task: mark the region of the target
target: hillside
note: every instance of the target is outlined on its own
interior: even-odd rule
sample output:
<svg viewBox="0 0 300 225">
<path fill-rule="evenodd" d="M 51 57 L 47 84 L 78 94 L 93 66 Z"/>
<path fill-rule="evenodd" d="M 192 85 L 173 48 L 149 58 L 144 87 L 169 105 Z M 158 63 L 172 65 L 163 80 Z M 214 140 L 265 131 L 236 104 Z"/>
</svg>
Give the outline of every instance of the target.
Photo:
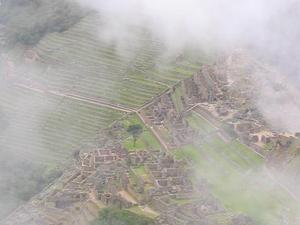
<svg viewBox="0 0 300 225">
<path fill-rule="evenodd" d="M 75 157 L 74 164 L 50 187 L 35 197 L 23 207 L 20 208 L 5 221 L 5 225 L 17 224 L 23 222 L 30 225 L 55 223 L 84 225 L 92 222 L 96 224 L 106 220 L 117 223 L 132 224 L 131 219 L 153 221 L 157 224 L 216 224 L 220 225 L 259 224 L 281 225 L 283 220 L 293 224 L 298 224 L 298 205 L 299 197 L 292 187 L 279 180 L 271 164 L 271 156 L 277 149 L 268 150 L 261 143 L 261 139 L 252 138 L 259 132 L 267 132 L 270 127 L 264 122 L 262 117 L 255 113 L 241 114 L 245 110 L 239 106 L 246 101 L 248 108 L 253 106 L 249 97 L 252 90 L 246 87 L 247 92 L 237 91 L 234 84 L 240 82 L 232 71 L 243 71 L 242 65 L 232 64 L 229 59 L 242 60 L 241 54 L 237 54 L 212 65 L 206 65 L 191 77 L 187 78 L 175 85 L 160 96 L 136 112 L 132 112 L 102 131 L 98 138 L 98 144 L 83 147 Z M 135 143 L 127 128 L 138 123 L 144 131 Z M 241 125 L 255 118 L 260 127 L 255 129 Z M 273 139 L 278 138 L 280 134 L 273 131 Z M 125 211 L 114 211 L 119 207 Z M 110 213 L 117 213 L 110 219 Z M 214 110 L 220 108 L 220 103 L 224 110 Z M 226 98 L 227 108 L 223 107 Z"/>
<path fill-rule="evenodd" d="M 0 142 L 3 168 L 8 172 L 4 175 L 1 190 L 12 197 L 3 200 L 3 207 L 26 201 L 59 175 L 64 167 L 72 162 L 73 153 L 79 150 L 83 144 L 96 142 L 96 138 L 99 131 L 125 115 L 138 109 L 164 91 L 171 85 L 186 77 L 191 76 L 201 65 L 203 58 L 189 56 L 164 62 L 157 59 L 163 52 L 162 42 L 150 36 L 139 27 L 133 28 L 136 33 L 136 42 L 120 55 L 116 47 L 99 39 L 98 26 L 106 20 L 93 13 L 86 16 L 68 30 L 58 32 L 50 31 L 40 36 L 41 40 L 33 46 L 20 42 L 1 56 L 1 91 L 0 104 L 1 112 L 5 125 Z M 19 166 L 21 160 L 25 167 L 31 167 L 24 174 L 13 170 Z M 26 191 L 18 190 L 21 181 Z M 8 182 L 8 177 L 14 177 L 14 183 Z M 22 181 L 22 176 L 34 178 Z M 41 10 L 51 9 L 50 5 L 41 8 Z M 46 12 L 50 15 L 54 12 Z"/>
<path fill-rule="evenodd" d="M 0 43 L 3 47 L 10 47 L 19 43 L 27 45 L 34 45 L 40 41 L 43 37 L 49 33 L 56 32 L 62 32 L 78 22 L 86 13 L 74 1 L 68 0 L 55 0 L 50 2 L 43 0 L 1 0 L 0 15 L 0 28 L 4 29 L 4 34 Z M 40 18 L 37 21 L 36 18 Z"/>
<path fill-rule="evenodd" d="M 120 38 L 111 38 L 107 28 L 111 24 L 106 14 L 82 8 L 74 1 L 18 0 L 4 1 L 0 4 L 0 45 L 3 50 L 0 56 L 0 181 L 0 223 L 4 225 L 87 225 L 91 224 L 132 225 L 136 224 L 175 225 L 266 225 L 299 224 L 299 183 L 297 179 L 299 168 L 299 133 L 288 133 L 271 122 L 265 115 L 260 101 L 264 91 L 271 87 L 282 92 L 285 87 L 275 79 L 279 73 L 276 68 L 259 60 L 248 51 L 239 50 L 215 53 L 187 46 L 179 51 L 171 52 L 166 42 L 142 25 L 126 25 L 127 35 L 120 31 Z"/>
</svg>

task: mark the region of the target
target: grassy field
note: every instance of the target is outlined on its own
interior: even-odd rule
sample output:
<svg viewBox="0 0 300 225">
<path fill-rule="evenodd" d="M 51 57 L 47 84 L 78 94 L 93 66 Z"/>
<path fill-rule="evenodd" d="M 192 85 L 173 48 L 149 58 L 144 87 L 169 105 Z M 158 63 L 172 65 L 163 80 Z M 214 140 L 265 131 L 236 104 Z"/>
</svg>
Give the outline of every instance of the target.
<svg viewBox="0 0 300 225">
<path fill-rule="evenodd" d="M 175 106 L 177 112 L 179 113 L 183 111 L 184 109 L 184 108 L 181 98 L 183 96 L 183 92 L 182 87 L 179 87 L 179 85 L 176 85 L 176 89 L 175 90 L 171 95 L 172 100 Z"/>
<path fill-rule="evenodd" d="M 196 130 L 199 135 L 206 136 L 210 134 L 215 132 L 216 130 L 216 128 L 211 126 L 209 123 L 194 112 L 192 111 L 190 115 L 189 116 L 185 118 L 189 125 L 191 127 Z"/>
<path fill-rule="evenodd" d="M 281 224 L 282 219 L 285 215 L 290 218 L 297 215 L 297 211 L 296 202 L 281 189 L 268 178 L 263 171 L 263 160 L 244 145 L 237 140 L 227 141 L 222 140 L 218 135 L 214 127 L 197 115 L 193 114 L 186 118 L 192 127 L 199 131 L 199 137 L 194 144 L 189 145 L 175 151 L 175 156 L 179 159 L 187 159 L 191 161 L 197 170 L 198 175 L 207 179 L 212 188 L 213 193 L 227 208 L 232 210 L 237 213 L 244 213 L 254 218 L 263 225 L 276 225 Z"/>
<path fill-rule="evenodd" d="M 123 120 L 123 125 L 126 129 L 131 125 L 140 124 L 143 128 L 143 132 L 139 137 L 136 142 L 135 146 L 134 147 L 134 142 L 132 136 L 126 132 L 126 133 L 123 134 L 125 137 L 123 144 L 124 147 L 130 151 L 134 151 L 147 150 L 151 149 L 156 150 L 160 149 L 161 147 L 158 141 L 155 137 L 151 132 L 143 123 L 138 117 L 137 115 L 131 115 L 129 116 Z"/>
<path fill-rule="evenodd" d="M 154 225 L 154 221 L 152 216 L 152 218 L 147 215 L 140 210 L 140 209 L 136 207 L 128 210 L 122 210 L 111 208 L 107 209 L 103 209 L 99 214 L 99 218 L 90 224 L 93 225 L 101 225 L 112 224 L 133 225 Z"/>
</svg>

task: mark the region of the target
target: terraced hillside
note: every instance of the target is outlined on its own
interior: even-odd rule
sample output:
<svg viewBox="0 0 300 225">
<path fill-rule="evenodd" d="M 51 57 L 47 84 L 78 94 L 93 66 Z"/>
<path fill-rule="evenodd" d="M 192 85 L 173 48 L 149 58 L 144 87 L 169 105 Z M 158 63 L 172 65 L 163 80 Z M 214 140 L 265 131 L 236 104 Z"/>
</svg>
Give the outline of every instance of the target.
<svg viewBox="0 0 300 225">
<path fill-rule="evenodd" d="M 2 130 L 0 131 L 1 181 L 0 189 L 3 195 L 0 199 L 0 217 L 7 213 L 19 204 L 41 191 L 46 185 L 60 175 L 60 170 L 72 162 L 73 157 L 72 153 L 80 147 L 84 143 L 89 142 L 93 142 L 101 129 L 106 127 L 115 120 L 121 117 L 124 113 L 97 105 L 85 102 L 78 101 L 58 96 L 50 95 L 12 86 L 5 87 L 1 85 L 0 96 L 0 102 L 1 122 Z"/>
<path fill-rule="evenodd" d="M 134 41 L 126 43 L 126 47 L 119 51 L 120 47 L 101 39 L 101 30 L 106 18 L 95 14 L 91 14 L 69 29 L 61 33 L 51 33 L 41 40 L 39 44 L 29 51 L 22 46 L 18 46 L 1 59 L 2 71 L 2 81 L 15 88 L 9 86 L 1 90 L 0 104 L 3 110 L 3 114 L 12 117 L 9 121 L 10 127 L 14 127 L 11 132 L 6 132 L 2 145 L 9 152 L 16 152 L 19 158 L 26 159 L 31 161 L 51 164 L 63 162 L 82 143 L 88 142 L 95 137 L 98 131 L 129 112 L 136 110 L 181 80 L 192 75 L 200 68 L 205 59 L 197 53 L 183 53 L 176 58 L 168 59 L 164 57 L 165 48 L 161 42 L 140 27 L 130 27 Z M 24 113 L 24 105 L 27 105 Z M 27 59 L 33 56 L 34 59 Z"/>
<path fill-rule="evenodd" d="M 203 58 L 186 56 L 171 60 L 164 60 L 162 56 L 165 50 L 164 45 L 141 28 L 137 27 L 128 28 L 132 31 L 133 40 L 128 41 L 122 51 L 118 50 L 119 46 L 110 42 L 103 40 L 101 34 L 101 24 L 105 23 L 105 19 L 96 15 L 90 15 L 70 29 L 62 33 L 54 33 L 47 36 L 33 49 L 38 55 L 40 59 L 31 66 L 37 68 L 35 72 L 28 73 L 20 72 L 19 75 L 30 79 L 34 82 L 44 85 L 50 89 L 60 90 L 88 97 L 105 99 L 106 101 L 134 108 L 138 108 L 166 89 L 171 85 L 186 77 L 190 76 L 202 66 Z"/>
<path fill-rule="evenodd" d="M 205 60 L 200 53 L 192 53 L 188 51 L 171 59 L 164 57 L 165 48 L 161 42 L 140 27 L 130 27 L 133 39 L 126 42 L 125 48 L 120 48 L 117 43 L 107 42 L 101 36 L 102 25 L 106 23 L 105 18 L 95 14 L 91 14 L 67 30 L 59 33 L 49 33 L 35 46 L 31 48 L 19 45 L 6 54 L 1 55 L 1 79 L 0 102 L 1 122 L 5 123 L 5 128 L 1 133 L 0 145 L 3 164 L 7 161 L 8 174 L 3 175 L 3 184 L 0 188 L 9 198 L 4 201 L 4 206 L 13 202 L 10 210 L 21 202 L 28 200 L 32 195 L 37 193 L 50 182 L 58 176 L 57 167 L 62 168 L 72 162 L 72 155 L 82 144 L 94 142 L 100 130 L 108 126 L 114 121 L 122 117 L 127 113 L 136 110 L 182 79 L 190 76 L 199 69 Z M 14 169 L 21 161 L 24 168 L 30 167 L 24 174 Z M 7 182 L 13 175 L 17 182 Z M 20 190 L 21 182 L 26 192 Z M 3 215 L 7 213 L 2 210 Z M 9 190 L 19 190 L 20 192 Z"/>
<path fill-rule="evenodd" d="M 80 143 L 95 138 L 100 129 L 105 128 L 124 113 L 113 110 L 88 103 L 56 96 L 47 95 L 18 87 L 1 89 L 0 102 L 0 107 L 7 124 L 7 128 L 1 137 L 1 149 L 13 153 L 17 153 L 17 157 L 39 163 L 47 163 L 62 162 L 68 158 L 74 149 L 78 148 Z"/>
</svg>

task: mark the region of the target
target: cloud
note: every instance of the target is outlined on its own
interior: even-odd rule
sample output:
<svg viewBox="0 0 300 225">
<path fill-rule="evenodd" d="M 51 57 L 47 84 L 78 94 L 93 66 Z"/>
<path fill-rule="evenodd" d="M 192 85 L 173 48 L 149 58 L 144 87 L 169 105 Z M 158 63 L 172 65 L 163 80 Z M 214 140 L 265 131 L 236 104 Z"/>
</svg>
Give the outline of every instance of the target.
<svg viewBox="0 0 300 225">
<path fill-rule="evenodd" d="M 186 45 L 192 42 L 200 45 L 210 43 L 215 45 L 226 46 L 230 44 L 258 42 L 266 40 L 272 35 L 271 23 L 277 20 L 280 13 L 290 9 L 294 1 L 290 0 L 285 1 L 275 0 L 248 0 L 244 1 L 236 0 L 166 0 L 162 1 L 156 0 L 113 0 L 109 1 L 99 0 L 91 0 L 83 1 L 79 0 L 82 4 L 90 6 L 96 9 L 111 21 L 117 22 L 121 25 L 141 25 L 145 26 L 164 40 L 166 43 L 180 45 Z M 119 37 L 122 38 L 122 32 L 117 32 Z"/>
<path fill-rule="evenodd" d="M 270 63 L 283 73 L 281 82 L 292 87 L 276 91 L 273 87 L 273 80 L 265 74 L 260 74 L 260 80 L 267 80 L 271 83 L 264 86 L 257 104 L 268 121 L 293 131 L 300 129 L 300 120 L 300 108 L 293 99 L 300 94 L 296 90 L 300 86 L 299 78 L 300 28 L 298 24 L 300 17 L 300 1 L 291 0 L 203 0 L 109 0 L 78 0 L 82 4 L 97 10 L 107 24 L 99 30 L 99 36 L 110 42 L 117 43 L 120 49 L 134 41 L 134 35 L 127 27 L 134 26 L 142 26 L 149 30 L 164 43 L 166 47 L 171 53 L 180 51 L 186 47 L 191 47 L 195 49 L 212 49 L 221 52 L 229 52 L 237 48 L 246 48 L 259 58 Z M 292 119 L 287 120 L 287 115 Z"/>
</svg>

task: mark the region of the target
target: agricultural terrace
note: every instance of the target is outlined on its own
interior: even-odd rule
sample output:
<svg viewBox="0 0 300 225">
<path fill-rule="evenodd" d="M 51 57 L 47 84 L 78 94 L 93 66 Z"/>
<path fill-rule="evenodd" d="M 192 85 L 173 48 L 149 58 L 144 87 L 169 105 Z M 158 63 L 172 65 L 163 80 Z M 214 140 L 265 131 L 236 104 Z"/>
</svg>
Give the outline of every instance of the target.
<svg viewBox="0 0 300 225">
<path fill-rule="evenodd" d="M 50 33 L 44 36 L 28 55 L 34 54 L 34 60 L 25 60 L 28 54 L 21 45 L 17 45 L 14 49 L 2 56 L 0 61 L 3 77 L 1 77 L 0 103 L 1 123 L 5 124 L 5 129 L 1 131 L 0 145 L 2 150 L 1 154 L 3 165 L 7 166 L 9 173 L 1 183 L 8 185 L 0 188 L 6 196 L 10 190 L 18 195 L 12 194 L 11 198 L 27 200 L 56 178 L 59 174 L 57 166 L 71 163 L 73 151 L 79 149 L 81 144 L 93 142 L 97 136 L 99 130 L 108 126 L 128 113 L 139 108 L 179 81 L 194 74 L 206 60 L 199 51 L 195 56 L 188 51 L 171 60 L 164 58 L 165 46 L 141 27 L 129 27 L 133 39 L 125 40 L 126 44 L 121 46 L 117 43 L 107 42 L 102 38 L 101 31 L 105 30 L 106 19 L 97 15 L 89 15 L 64 32 Z M 143 125 L 143 132 L 134 147 L 132 138 L 128 133 L 123 144 L 130 152 L 147 148 L 160 149 L 159 143 L 137 117 L 124 122 L 125 126 L 138 123 Z M 23 163 L 25 174 L 13 169 L 19 162 Z M 12 162 L 7 157 L 13 158 L 11 154 L 16 155 L 19 160 Z M 9 177 L 14 177 L 15 184 L 8 182 Z M 28 169 L 28 165 L 33 167 Z M 14 86 L 5 87 L 14 84 Z"/>
<path fill-rule="evenodd" d="M 0 147 L 6 152 L 15 153 L 17 157 L 29 161 L 45 164 L 66 163 L 66 159 L 69 159 L 73 151 L 77 149 L 81 143 L 92 141 L 97 135 L 100 129 L 107 127 L 115 120 L 121 117 L 124 113 L 84 102 L 78 101 L 71 99 L 41 93 L 16 87 L 9 87 L 0 89 L 0 104 L 1 114 L 4 119 L 6 128 L 1 132 Z"/>
<path fill-rule="evenodd" d="M 84 18 L 77 24 L 65 32 L 59 33 L 52 33 L 43 38 L 33 50 L 39 55 L 39 60 L 32 65 L 36 70 L 29 73 L 22 72 L 18 75 L 51 90 L 58 90 L 86 97 L 98 99 L 103 99 L 111 103 L 123 105 L 132 108 L 138 108 L 179 81 L 194 74 L 206 60 L 203 56 L 187 51 L 171 60 L 163 55 L 166 51 L 162 43 L 157 39 L 140 27 L 128 27 L 131 33 L 132 38 L 123 45 L 106 41 L 101 36 L 101 30 L 105 30 L 106 19 L 97 15 L 91 15 Z"/>
<path fill-rule="evenodd" d="M 174 104 L 175 108 L 178 113 L 182 112 L 184 109 L 184 108 L 181 97 L 184 95 L 185 91 L 183 89 L 183 85 L 180 85 L 180 83 L 176 85 L 175 86 L 174 88 L 175 90 L 176 91 L 172 92 L 171 97 Z"/>
<path fill-rule="evenodd" d="M 262 168 L 263 160 L 248 148 L 237 140 L 225 140 L 219 134 L 218 129 L 211 124 L 197 113 L 193 112 L 185 118 L 193 128 L 200 134 L 193 144 L 184 147 L 175 151 L 175 156 L 179 159 L 188 159 L 195 167 L 199 176 L 205 178 L 212 187 L 213 194 L 222 202 L 224 206 L 238 213 L 242 212 L 256 219 L 259 223 L 267 225 L 277 225 L 279 221 L 282 221 L 282 215 L 289 217 L 295 216 L 296 208 L 296 202 L 284 191 L 278 188 L 278 184 L 274 184 L 270 178 L 265 175 Z"/>
</svg>

